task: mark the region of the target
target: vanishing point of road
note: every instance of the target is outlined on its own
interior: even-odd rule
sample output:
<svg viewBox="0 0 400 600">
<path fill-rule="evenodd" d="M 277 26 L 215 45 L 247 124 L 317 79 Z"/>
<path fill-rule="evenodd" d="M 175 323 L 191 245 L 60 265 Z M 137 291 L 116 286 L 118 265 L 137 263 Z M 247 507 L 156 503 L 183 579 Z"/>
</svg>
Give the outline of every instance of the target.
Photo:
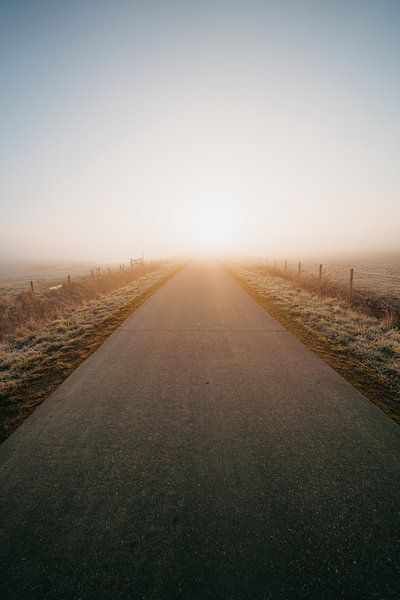
<svg viewBox="0 0 400 600">
<path fill-rule="evenodd" d="M 399 594 L 399 482 L 400 428 L 257 305 L 217 264 L 190 263 L 131 315 L 0 448 L 0 596 L 6 600 L 179 599 L 202 600 L 393 599 Z"/>
</svg>

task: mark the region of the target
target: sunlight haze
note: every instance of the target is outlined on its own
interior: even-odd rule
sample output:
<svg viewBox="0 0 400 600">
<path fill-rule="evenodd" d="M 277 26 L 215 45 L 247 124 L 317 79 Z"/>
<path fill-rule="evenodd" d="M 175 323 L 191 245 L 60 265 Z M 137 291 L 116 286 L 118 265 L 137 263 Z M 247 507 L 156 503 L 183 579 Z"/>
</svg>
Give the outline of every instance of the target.
<svg viewBox="0 0 400 600">
<path fill-rule="evenodd" d="M 44 260 L 75 259 L 117 261 L 144 254 L 148 257 L 188 253 L 281 254 L 292 255 L 399 251 L 400 193 L 400 82 L 400 4 L 390 1 L 366 2 L 152 2 L 16 2 L 0 8 L 0 104 L 1 124 L 0 159 L 1 257 L 8 260 Z"/>
</svg>

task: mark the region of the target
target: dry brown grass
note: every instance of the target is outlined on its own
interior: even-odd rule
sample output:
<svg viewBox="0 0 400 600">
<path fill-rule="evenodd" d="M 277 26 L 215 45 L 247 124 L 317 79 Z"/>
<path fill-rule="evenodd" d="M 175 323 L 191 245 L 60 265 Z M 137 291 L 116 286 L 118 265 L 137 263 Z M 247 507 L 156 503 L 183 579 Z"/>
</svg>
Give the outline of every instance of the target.
<svg viewBox="0 0 400 600">
<path fill-rule="evenodd" d="M 392 327 L 400 328 L 400 297 L 390 292 L 382 290 L 377 291 L 362 289 L 355 289 L 350 293 L 349 286 L 339 281 L 334 281 L 328 276 L 323 276 L 321 280 L 313 275 L 305 275 L 303 272 L 300 276 L 294 272 L 271 266 L 258 264 L 253 264 L 252 269 L 261 275 L 267 275 L 273 277 L 277 277 L 288 280 L 298 288 L 306 290 L 323 298 L 337 298 L 341 303 L 358 312 L 384 320 Z"/>
<path fill-rule="evenodd" d="M 82 361 L 99 346 L 114 329 L 138 306 L 157 289 L 180 267 L 176 264 L 154 264 L 143 268 L 142 272 L 120 274 L 88 281 L 79 281 L 54 292 L 47 292 L 33 297 L 25 292 L 17 296 L 16 305 L 11 304 L 6 317 L 3 313 L 3 338 L 0 342 L 0 440 L 5 439 Z M 124 285 L 128 277 L 131 281 Z"/>
<path fill-rule="evenodd" d="M 38 329 L 48 322 L 60 318 L 79 305 L 95 299 L 102 295 L 127 285 L 143 276 L 160 268 L 160 263 L 153 262 L 132 269 L 104 270 L 93 271 L 93 275 L 88 277 L 80 277 L 69 281 L 65 280 L 59 289 L 47 290 L 38 292 L 22 291 L 17 294 L 0 293 L 0 340 L 22 335 Z"/>
</svg>

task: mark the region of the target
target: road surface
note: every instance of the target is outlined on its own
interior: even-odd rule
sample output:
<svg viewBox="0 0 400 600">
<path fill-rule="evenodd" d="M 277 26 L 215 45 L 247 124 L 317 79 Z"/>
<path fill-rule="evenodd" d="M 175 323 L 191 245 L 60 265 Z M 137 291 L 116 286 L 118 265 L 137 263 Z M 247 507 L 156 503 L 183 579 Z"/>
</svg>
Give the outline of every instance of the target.
<svg viewBox="0 0 400 600">
<path fill-rule="evenodd" d="M 0 448 L 0 596 L 8 600 L 57 599 L 182 599 L 200 600 L 391 599 L 399 596 L 399 478 L 400 428 L 265 312 L 217 265 L 190 263 L 133 314 L 36 411 Z"/>
</svg>

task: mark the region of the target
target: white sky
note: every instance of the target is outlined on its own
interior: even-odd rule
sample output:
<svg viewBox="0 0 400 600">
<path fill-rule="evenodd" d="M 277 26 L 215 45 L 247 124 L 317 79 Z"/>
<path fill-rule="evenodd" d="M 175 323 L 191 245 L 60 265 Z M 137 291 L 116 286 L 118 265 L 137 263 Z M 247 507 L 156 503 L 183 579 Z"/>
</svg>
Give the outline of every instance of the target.
<svg viewBox="0 0 400 600">
<path fill-rule="evenodd" d="M 137 255 L 153 256 L 210 251 L 266 255 L 307 255 L 400 250 L 400 116 L 400 74 L 399 6 L 392 2 L 315 3 L 311 2 L 215 2 L 198 7 L 196 3 L 121 3 L 111 10 L 111 3 L 68 3 L 56 9 L 45 2 L 20 4 L 2 14 L 4 31 L 0 33 L 1 120 L 0 159 L 1 258 L 9 259 L 88 259 L 113 262 Z"/>
</svg>

